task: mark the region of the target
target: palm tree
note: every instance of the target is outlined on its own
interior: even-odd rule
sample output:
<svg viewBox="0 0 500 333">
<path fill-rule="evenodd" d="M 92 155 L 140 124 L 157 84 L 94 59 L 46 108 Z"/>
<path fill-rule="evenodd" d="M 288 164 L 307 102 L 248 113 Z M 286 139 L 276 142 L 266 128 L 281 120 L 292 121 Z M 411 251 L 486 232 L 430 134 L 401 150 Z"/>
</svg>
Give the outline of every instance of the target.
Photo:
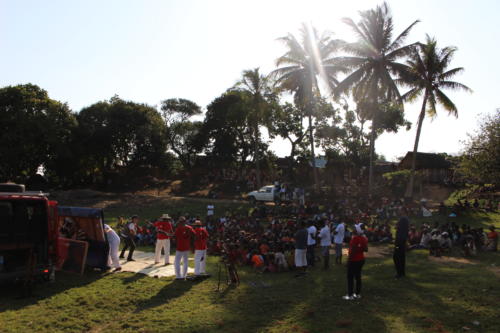
<svg viewBox="0 0 500 333">
<path fill-rule="evenodd" d="M 314 131 L 313 120 L 315 100 L 320 93 L 320 88 L 317 81 L 318 76 L 323 79 L 328 88 L 333 88 L 338 82 L 336 78 L 337 73 L 343 70 L 341 67 L 337 66 L 332 55 L 339 49 L 340 41 L 332 38 L 332 34 L 325 32 L 320 36 L 316 30 L 308 24 L 303 23 L 300 32 L 300 39 L 297 39 L 292 33 L 278 39 L 284 43 L 287 49 L 285 53 L 275 61 L 278 68 L 271 73 L 276 80 L 276 84 L 280 89 L 292 92 L 299 105 L 305 109 L 309 124 L 309 138 L 311 150 L 311 161 L 313 169 L 315 186 L 316 190 L 319 190 L 319 184 L 315 158 L 315 148 L 313 132 Z"/>
<path fill-rule="evenodd" d="M 415 44 L 403 45 L 412 28 L 420 21 L 415 21 L 393 40 L 393 21 L 388 7 L 386 3 L 373 9 L 360 12 L 360 20 L 357 24 L 351 18 L 343 18 L 344 23 L 350 26 L 357 36 L 357 42 L 344 44 L 343 49 L 352 56 L 336 57 L 337 64 L 348 68 L 352 71 L 343 81 L 339 83 L 334 91 L 337 95 L 350 92 L 355 100 L 365 105 L 369 105 L 371 110 L 370 158 L 369 175 L 369 191 L 373 190 L 373 168 L 377 123 L 377 116 L 380 104 L 391 100 L 401 102 L 401 96 L 392 75 L 402 72 L 407 66 L 397 61 L 409 55 Z"/>
<path fill-rule="evenodd" d="M 261 184 L 260 159 L 259 149 L 260 137 L 260 131 L 259 127 L 262 123 L 264 118 L 264 113 L 267 106 L 266 96 L 270 94 L 270 88 L 269 81 L 267 77 L 259 73 L 259 68 L 254 68 L 256 69 L 243 71 L 242 79 L 236 83 L 235 87 L 247 92 L 251 97 L 253 109 L 250 114 L 249 121 L 250 127 L 252 128 L 254 141 L 253 143 L 254 147 L 254 160 L 256 167 L 256 175 L 257 185 L 260 189 Z"/>
<path fill-rule="evenodd" d="M 419 97 L 423 95 L 423 100 L 421 110 L 418 118 L 417 129 L 412 158 L 412 167 L 410 177 L 405 196 L 410 198 L 413 194 L 414 180 L 418 147 L 423 122 L 426 114 L 432 118 L 437 115 L 436 107 L 438 103 L 451 115 L 458 116 L 457 107 L 443 91 L 443 89 L 473 91 L 463 84 L 450 80 L 456 75 L 464 71 L 462 67 L 450 69 L 448 67 L 457 49 L 453 47 L 438 48 L 436 40 L 426 35 L 426 44 L 420 44 L 411 55 L 407 63 L 409 67 L 409 71 L 403 72 L 401 78 L 396 81 L 411 88 L 408 92 L 403 95 L 404 100 L 409 101 L 414 101 Z"/>
</svg>

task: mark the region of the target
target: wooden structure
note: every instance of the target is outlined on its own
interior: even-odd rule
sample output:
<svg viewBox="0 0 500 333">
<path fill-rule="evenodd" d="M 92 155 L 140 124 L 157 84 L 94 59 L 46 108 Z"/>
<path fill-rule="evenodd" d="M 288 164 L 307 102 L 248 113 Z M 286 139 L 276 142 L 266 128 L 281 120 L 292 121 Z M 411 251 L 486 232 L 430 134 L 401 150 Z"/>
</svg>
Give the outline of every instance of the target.
<svg viewBox="0 0 500 333">
<path fill-rule="evenodd" d="M 420 172 L 423 181 L 429 183 L 443 183 L 452 176 L 451 163 L 446 159 L 444 155 L 433 153 L 424 153 L 418 152 L 416 162 L 416 170 Z M 413 152 L 408 152 L 399 164 L 398 169 L 402 170 L 405 169 L 411 169 L 412 166 Z"/>
</svg>

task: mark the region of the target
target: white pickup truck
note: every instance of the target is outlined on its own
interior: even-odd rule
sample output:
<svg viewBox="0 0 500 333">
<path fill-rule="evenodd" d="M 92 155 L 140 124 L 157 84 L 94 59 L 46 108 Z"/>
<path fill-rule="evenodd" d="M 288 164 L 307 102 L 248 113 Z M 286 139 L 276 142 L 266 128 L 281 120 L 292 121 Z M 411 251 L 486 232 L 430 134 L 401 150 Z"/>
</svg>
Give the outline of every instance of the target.
<svg viewBox="0 0 500 333">
<path fill-rule="evenodd" d="M 277 193 L 276 187 L 273 185 L 267 185 L 256 191 L 249 192 L 247 195 L 248 200 L 253 203 L 253 202 L 260 201 L 265 201 L 272 202 L 276 200 L 276 198 L 279 198 L 279 193 Z"/>
</svg>

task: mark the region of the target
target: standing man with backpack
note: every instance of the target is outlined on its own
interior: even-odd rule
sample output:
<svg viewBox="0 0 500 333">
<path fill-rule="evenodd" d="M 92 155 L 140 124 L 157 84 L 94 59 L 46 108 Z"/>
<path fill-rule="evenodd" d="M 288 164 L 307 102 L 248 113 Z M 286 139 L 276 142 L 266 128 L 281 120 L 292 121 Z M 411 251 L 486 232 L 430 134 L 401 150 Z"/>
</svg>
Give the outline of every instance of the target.
<svg viewBox="0 0 500 333">
<path fill-rule="evenodd" d="M 135 261 L 133 258 L 133 253 L 136 247 L 135 242 L 135 238 L 137 234 L 137 226 L 139 219 L 137 215 L 133 215 L 130 222 L 125 223 L 120 232 L 120 235 L 124 238 L 125 245 L 121 252 L 120 257 L 122 259 L 124 258 L 125 252 L 128 248 L 129 251 L 127 261 Z"/>
<path fill-rule="evenodd" d="M 396 232 L 395 245 L 394 250 L 393 259 L 395 266 L 397 279 L 405 277 L 406 250 L 409 227 L 408 211 L 404 206 L 400 211 L 401 217 L 397 223 L 396 228 Z"/>
</svg>

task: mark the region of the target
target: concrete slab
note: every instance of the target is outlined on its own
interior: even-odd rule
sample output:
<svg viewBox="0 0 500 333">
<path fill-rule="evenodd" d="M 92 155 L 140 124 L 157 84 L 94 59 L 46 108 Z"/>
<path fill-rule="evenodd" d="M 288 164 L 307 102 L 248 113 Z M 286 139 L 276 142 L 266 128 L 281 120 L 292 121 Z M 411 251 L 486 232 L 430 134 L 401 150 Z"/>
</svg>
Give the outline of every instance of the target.
<svg viewBox="0 0 500 333">
<path fill-rule="evenodd" d="M 165 266 L 163 260 L 161 263 L 157 264 L 154 263 L 154 253 L 151 252 L 135 251 L 133 257 L 135 261 L 128 262 L 125 260 L 121 259 L 120 262 L 122 266 L 122 271 L 129 272 L 145 274 L 152 277 L 166 277 L 175 276 L 174 263 L 175 256 L 170 256 L 170 265 Z M 193 273 L 195 270 L 189 267 L 188 269 L 188 273 Z M 189 258 L 189 261 L 193 261 L 193 258 Z M 161 259 L 164 259 L 163 255 Z"/>
</svg>

